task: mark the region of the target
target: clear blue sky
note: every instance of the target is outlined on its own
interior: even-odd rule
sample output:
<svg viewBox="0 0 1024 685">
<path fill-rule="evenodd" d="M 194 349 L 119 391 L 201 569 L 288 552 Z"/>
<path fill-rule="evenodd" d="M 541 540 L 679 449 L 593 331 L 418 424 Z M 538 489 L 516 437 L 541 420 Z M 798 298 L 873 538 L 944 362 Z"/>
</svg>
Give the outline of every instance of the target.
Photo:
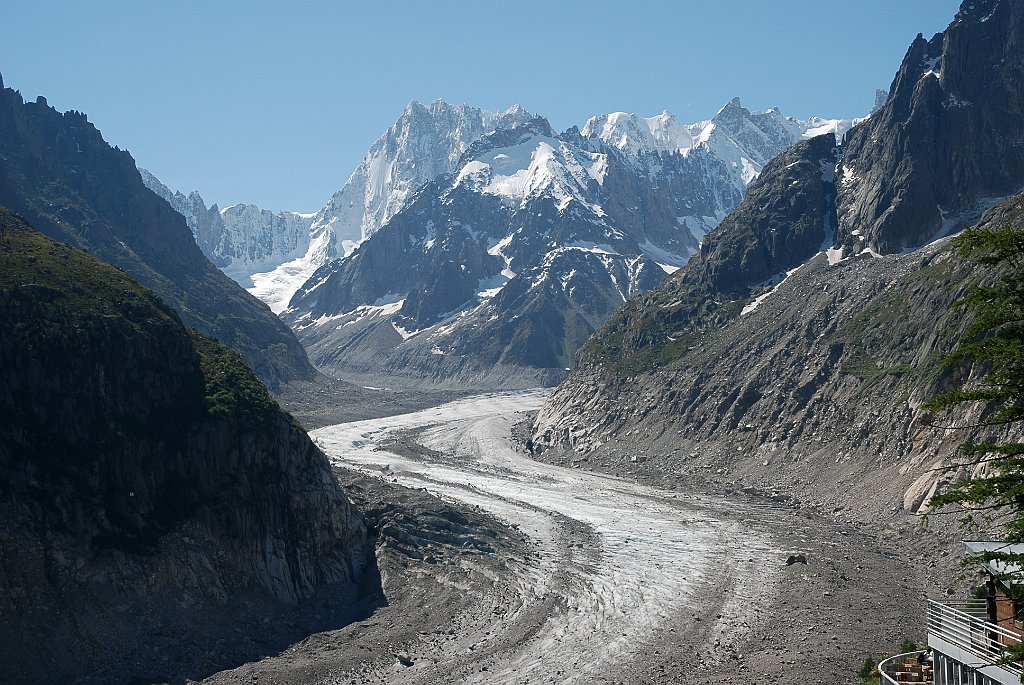
<svg viewBox="0 0 1024 685">
<path fill-rule="evenodd" d="M 955 0 L 722 0 L 602 1 L 521 0 L 517 2 L 377 0 L 315 2 L 95 0 L 86 1 L 0 0 L 0 71 L 7 86 L 18 89 L 28 100 L 43 94 L 55 108 L 83 110 L 110 143 L 123 147 L 173 189 L 198 189 L 208 203 L 252 202 L 271 209 L 316 210 L 341 186 L 371 144 L 413 98 L 425 102 L 438 98 L 499 110 L 516 103 L 548 117 L 556 130 L 583 123 L 589 115 L 621 110 L 649 116 L 668 108 L 685 122 L 705 119 L 737 94 L 751 110 L 777 106 L 790 116 L 862 116 L 871 106 L 875 87 L 888 87 L 911 40 L 919 31 L 928 37 L 946 27 L 960 4 Z"/>
</svg>

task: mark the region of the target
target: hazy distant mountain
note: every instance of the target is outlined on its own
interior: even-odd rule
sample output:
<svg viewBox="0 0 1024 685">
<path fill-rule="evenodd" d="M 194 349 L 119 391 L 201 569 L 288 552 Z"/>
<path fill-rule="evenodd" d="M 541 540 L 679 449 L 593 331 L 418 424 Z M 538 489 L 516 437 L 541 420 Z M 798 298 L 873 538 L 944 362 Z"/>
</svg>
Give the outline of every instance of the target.
<svg viewBox="0 0 1024 685">
<path fill-rule="evenodd" d="M 438 99 L 427 106 L 411 101 L 397 121 L 376 141 L 342 188 L 315 215 L 292 212 L 273 213 L 250 205 L 234 205 L 222 210 L 206 206 L 196 190 L 187 196 L 169 189 L 151 174 L 142 172 L 148 186 L 167 200 L 186 217 L 201 248 L 225 272 L 270 306 L 275 313 L 283 311 L 294 292 L 320 267 L 335 258 L 347 255 L 400 209 L 412 193 L 432 178 L 450 172 L 467 147 L 486 133 L 526 122 L 531 115 L 516 105 L 504 112 L 492 112 L 464 105 L 453 105 Z"/>
<path fill-rule="evenodd" d="M 287 262 L 303 257 L 309 248 L 310 230 L 314 215 L 283 211 L 275 213 L 249 204 L 236 204 L 221 209 L 215 204 L 208 208 L 198 191 L 192 191 L 187 196 L 179 191 L 172 191 L 147 170 L 139 168 L 143 182 L 185 217 L 201 250 L 217 266 L 229 276 L 256 296 L 265 301 L 276 311 L 280 311 L 285 303 L 279 303 L 254 288 L 252 275 L 272 270 Z"/>
<path fill-rule="evenodd" d="M 342 187 L 312 219 L 305 253 L 251 278 L 255 285 L 252 292 L 269 303 L 276 312 L 282 311 L 293 294 L 317 269 L 333 259 L 350 254 L 357 245 L 375 232 L 402 207 L 411 194 L 434 177 L 450 172 L 469 145 L 489 132 L 524 123 L 531 116 L 520 107 L 514 106 L 504 112 L 493 112 L 464 105 L 455 105 L 438 100 L 426 105 L 411 101 L 401 116 L 371 147 L 364 159 Z"/>
</svg>

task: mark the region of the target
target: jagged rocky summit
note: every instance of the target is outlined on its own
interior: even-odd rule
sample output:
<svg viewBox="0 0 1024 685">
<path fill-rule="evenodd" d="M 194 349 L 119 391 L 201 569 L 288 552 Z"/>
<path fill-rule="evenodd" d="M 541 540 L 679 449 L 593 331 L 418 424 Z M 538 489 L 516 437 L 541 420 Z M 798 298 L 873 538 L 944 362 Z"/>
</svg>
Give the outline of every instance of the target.
<svg viewBox="0 0 1024 685">
<path fill-rule="evenodd" d="M 321 267 L 294 296 L 284 317 L 298 332 L 318 367 L 349 378 L 372 377 L 385 373 L 411 383 L 514 387 L 550 383 L 564 375 L 578 346 L 623 302 L 650 289 L 696 251 L 703 236 L 735 206 L 765 163 L 796 140 L 818 132 L 843 133 L 850 122 L 827 120 L 796 121 L 773 110 L 752 114 L 735 99 L 709 120 L 683 126 L 667 113 L 647 119 L 621 113 L 590 119 L 583 128 L 556 134 L 542 117 L 495 131 L 473 142 L 450 168 L 413 193 L 403 206 L 349 255 Z"/>
<path fill-rule="evenodd" d="M 376 141 L 340 190 L 317 213 L 280 212 L 276 214 L 250 205 L 234 205 L 223 210 L 207 208 L 196 190 L 188 195 L 172 191 L 151 174 L 143 172 L 145 183 L 185 216 L 201 248 L 213 262 L 278 313 L 282 312 L 297 289 L 320 267 L 334 259 L 348 255 L 361 242 L 374 233 L 401 208 L 414 191 L 433 178 L 449 172 L 470 144 L 489 132 L 524 123 L 532 116 L 517 105 L 501 113 L 437 100 L 427 105 L 411 101 L 397 121 Z"/>
<path fill-rule="evenodd" d="M 804 140 L 767 165 L 740 205 L 704 240 L 699 253 L 656 289 L 621 308 L 580 351 L 577 370 L 551 397 L 535 420 L 533 444 L 550 459 L 587 457 L 610 467 L 649 454 L 660 473 L 699 475 L 721 483 L 804 498 L 866 520 L 920 509 L 933 494 L 967 471 L 941 469 L 968 433 L 935 429 L 921 403 L 940 389 L 972 372 L 939 364 L 966 324 L 949 310 L 976 272 L 950 254 L 941 236 L 978 219 L 982 212 L 1024 188 L 1021 148 L 1024 143 L 1024 3 L 1019 0 L 966 1 L 947 30 L 928 41 L 919 36 L 910 47 L 883 106 L 848 133 L 840 147 L 831 136 Z M 981 219 L 992 226 L 1024 222 L 1024 200 L 1015 195 Z M 969 426 L 978 418 L 978 408 L 961 410 L 953 425 Z"/>
<path fill-rule="evenodd" d="M 326 459 L 294 419 L 282 411 L 236 353 L 200 333 L 186 329 L 175 310 L 120 271 L 72 247 L 50 240 L 0 207 L 0 468 L 0 646 L 5 682 L 69 682 L 82 675 L 113 683 L 135 678 L 196 678 L 215 666 L 225 638 L 242 621 L 309 598 L 321 588 L 342 584 L 351 599 L 372 555 L 363 521 L 332 477 Z"/>
<path fill-rule="evenodd" d="M 1024 121 L 1021 117 L 1021 93 L 1024 88 L 1024 37 L 1021 33 L 1021 5 L 1017 0 L 965 2 L 947 30 L 927 40 L 919 34 L 911 45 L 891 87 L 886 105 L 849 135 L 838 171 L 841 190 L 837 203 L 839 230 L 836 243 L 851 251 L 864 247 L 885 254 L 919 246 L 960 227 L 999 199 L 1024 191 Z"/>
<path fill-rule="evenodd" d="M 274 388 L 287 381 L 312 379 L 315 373 L 295 336 L 262 302 L 251 296 L 211 264 L 200 251 L 183 217 L 145 186 L 129 153 L 109 146 L 82 112 L 61 113 L 48 106 L 44 98 L 26 103 L 18 92 L 0 87 L 0 202 L 30 220 L 38 229 L 50 237 L 84 249 L 119 268 L 159 294 L 178 311 L 185 323 L 236 348 L 259 377 Z"/>
</svg>

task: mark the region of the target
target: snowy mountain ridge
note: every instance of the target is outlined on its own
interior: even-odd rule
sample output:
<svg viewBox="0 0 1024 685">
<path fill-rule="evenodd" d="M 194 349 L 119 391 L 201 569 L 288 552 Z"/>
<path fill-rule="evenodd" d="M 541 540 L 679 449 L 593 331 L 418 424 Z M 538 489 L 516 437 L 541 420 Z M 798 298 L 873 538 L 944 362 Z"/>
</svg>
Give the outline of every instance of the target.
<svg viewBox="0 0 1024 685">
<path fill-rule="evenodd" d="M 478 149 L 489 135 L 521 127 L 538 119 L 518 105 L 496 112 L 436 100 L 427 106 L 412 100 L 395 123 L 379 137 L 341 189 L 314 215 L 285 212 L 274 214 L 249 205 L 235 205 L 222 210 L 206 207 L 198 193 L 173 193 L 146 171 L 147 183 L 186 216 L 201 247 L 211 260 L 279 314 L 318 268 L 347 255 L 389 221 L 432 179 L 455 173 L 455 183 L 501 198 L 506 203 L 520 202 L 550 186 L 552 198 L 561 206 L 572 202 L 606 224 L 601 200 L 611 155 L 617 155 L 617 166 L 634 165 L 640 176 L 653 181 L 676 177 L 676 195 L 685 196 L 674 212 L 660 212 L 656 219 L 679 236 L 642 241 L 644 252 L 669 272 L 684 264 L 706 234 L 735 206 L 765 163 L 799 138 L 830 130 L 840 136 L 854 122 L 814 118 L 804 121 L 783 116 L 777 109 L 751 113 L 735 98 L 709 120 L 684 125 L 668 112 L 647 119 L 620 112 L 589 118 L 581 131 L 574 128 L 557 136 L 544 121 L 546 140 L 510 140 L 487 156 Z"/>
<path fill-rule="evenodd" d="M 648 291 L 693 256 L 705 236 L 740 200 L 761 166 L 808 132 L 822 128 L 841 133 L 850 122 L 819 120 L 802 123 L 781 116 L 776 110 L 753 115 L 734 100 L 709 121 L 680 127 L 669 114 L 644 120 L 632 115 L 611 115 L 556 135 L 542 116 L 514 128 L 496 130 L 471 144 L 450 173 L 438 176 L 412 195 L 405 206 L 346 257 L 336 259 L 318 270 L 295 294 L 283 316 L 300 336 L 316 363 L 328 372 L 354 377 L 384 373 L 416 383 L 541 384 L 560 379 L 579 345 L 623 302 Z"/>
<path fill-rule="evenodd" d="M 466 161 L 458 170 L 453 186 L 465 185 L 478 192 L 498 196 L 508 203 L 522 206 L 528 198 L 546 190 L 556 199 L 559 209 L 564 209 L 571 200 L 589 204 L 585 197 L 587 186 L 594 182 L 601 184 L 607 171 L 607 154 L 580 149 L 558 138 L 547 127 L 541 130 L 525 132 L 511 144 L 486 150 Z"/>
<path fill-rule="evenodd" d="M 200 248 L 207 257 L 227 275 L 271 306 L 275 313 L 279 313 L 287 302 L 279 302 L 255 285 L 254 277 L 305 255 L 309 248 L 310 227 L 315 215 L 284 211 L 276 213 L 250 204 L 236 204 L 220 209 L 217 204 L 207 207 L 201 195 L 195 190 L 186 195 L 178 191 L 172 191 L 148 170 L 139 168 L 145 186 L 168 202 L 173 208 L 184 216 Z"/>
<path fill-rule="evenodd" d="M 452 171 L 463 153 L 472 143 L 491 131 L 513 127 L 528 121 L 532 116 L 517 104 L 502 112 L 494 112 L 465 105 L 450 104 L 439 98 L 428 106 L 412 100 L 397 121 L 373 144 L 364 159 L 342 187 L 315 216 L 313 224 L 314 235 L 329 231 L 333 233 L 335 245 L 332 256 L 346 256 L 363 240 L 375 232 L 403 206 L 410 195 L 431 179 Z"/>
<path fill-rule="evenodd" d="M 465 105 L 454 105 L 439 99 L 427 105 L 412 100 L 396 122 L 373 144 L 360 164 L 341 188 L 312 219 L 305 252 L 263 273 L 252 274 L 253 294 L 268 302 L 280 314 L 294 293 L 317 269 L 335 258 L 347 256 L 364 240 L 375 232 L 403 206 L 411 194 L 432 178 L 452 171 L 460 157 L 470 144 L 491 131 L 524 123 L 532 116 L 517 104 L 502 112 L 494 112 Z"/>
<path fill-rule="evenodd" d="M 639 158 L 647 154 L 680 154 L 686 157 L 699 147 L 705 147 L 736 170 L 734 185 L 742 190 L 753 181 L 766 163 L 780 153 L 779 141 L 788 141 L 785 146 L 797 141 L 832 132 L 840 142 L 844 134 L 861 119 L 826 119 L 817 117 L 801 120 L 783 115 L 777 108 L 752 113 L 741 105 L 740 98 L 735 97 L 711 119 L 683 125 L 667 110 L 656 116 L 644 118 L 631 113 L 617 112 L 589 118 L 580 133 L 585 137 L 599 139 L 633 158 Z"/>
</svg>

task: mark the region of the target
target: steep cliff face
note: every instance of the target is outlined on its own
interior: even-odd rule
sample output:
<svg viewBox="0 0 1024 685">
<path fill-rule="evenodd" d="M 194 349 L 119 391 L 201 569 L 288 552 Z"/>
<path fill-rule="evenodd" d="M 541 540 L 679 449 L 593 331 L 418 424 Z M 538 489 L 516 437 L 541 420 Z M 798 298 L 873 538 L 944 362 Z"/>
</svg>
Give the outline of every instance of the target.
<svg viewBox="0 0 1024 685">
<path fill-rule="evenodd" d="M 839 197 L 839 239 L 851 250 L 863 245 L 884 254 L 922 245 L 937 234 L 961 228 L 964 222 L 995 201 L 1024 190 L 1024 4 L 1013 0 L 973 0 L 965 3 L 947 30 L 926 41 L 921 35 L 913 42 L 893 82 L 887 102 L 874 116 L 851 132 L 845 144 L 839 182 L 843 191 Z"/>
<path fill-rule="evenodd" d="M 439 99 L 427 105 L 411 101 L 401 116 L 371 147 L 364 159 L 345 184 L 314 217 L 313 234 L 329 231 L 332 235 L 332 246 L 327 257 L 331 259 L 350 253 L 353 247 L 374 233 L 404 206 L 407 199 L 429 180 L 452 171 L 462 155 L 472 143 L 490 132 L 511 128 L 526 123 L 533 116 L 517 104 L 502 112 L 493 112 L 465 105 L 451 104 Z"/>
<path fill-rule="evenodd" d="M 784 277 L 786 273 L 822 250 L 822 245 L 830 242 L 835 210 L 830 201 L 835 192 L 833 177 L 836 155 L 835 137 L 827 134 L 796 144 L 767 165 L 761 176 L 752 185 L 741 203 L 702 244 L 700 252 L 656 289 L 620 308 L 580 351 L 579 365 L 586 368 L 598 362 L 636 371 L 669 362 L 692 345 L 705 329 L 719 325 L 738 314 L 744 302 L 758 288 L 765 288 Z"/>
<path fill-rule="evenodd" d="M 582 353 L 584 365 L 591 359 L 629 361 L 633 369 L 670 362 L 698 331 L 719 325 L 736 315 L 749 299 L 772 288 L 786 273 L 822 251 L 831 262 L 867 251 L 887 254 L 919 246 L 969 220 L 973 221 L 1000 197 L 1015 194 L 1024 184 L 1021 149 L 1024 144 L 1024 119 L 1021 51 L 1015 50 L 1024 35 L 1023 4 L 1016 0 L 997 1 L 965 4 L 947 31 L 926 42 L 918 37 L 901 66 L 887 101 L 872 117 L 852 128 L 840 147 L 827 135 L 798 143 L 766 167 L 740 204 L 702 244 L 700 254 L 648 296 L 624 307 Z M 941 61 L 953 69 L 945 81 L 936 70 Z M 971 92 L 974 102 L 962 101 L 960 93 Z M 974 82 L 990 84 L 979 90 Z"/>
<path fill-rule="evenodd" d="M 607 454 L 628 444 L 659 444 L 665 470 L 698 468 L 731 473 L 769 487 L 784 487 L 812 498 L 835 497 L 849 505 L 867 502 L 871 486 L 886 500 L 864 504 L 866 515 L 917 508 L 954 471 L 931 470 L 966 436 L 933 431 L 919 405 L 944 381 L 936 362 L 952 345 L 963 326 L 948 310 L 974 272 L 930 242 L 950 227 L 950 216 L 972 217 L 1024 184 L 1020 171 L 1024 92 L 1018 46 L 1024 35 L 1021 0 L 965 3 L 947 32 L 928 42 L 918 39 L 910 49 L 886 103 L 868 120 L 853 129 L 840 149 L 820 138 L 798 144 L 767 166 L 742 203 L 702 244 L 700 254 L 649 294 L 625 306 L 582 348 L 577 372 L 548 400 L 535 425 L 535 443 L 550 454 Z M 1020 222 L 1022 205 L 1019 196 L 989 213 L 985 221 Z M 964 412 L 958 419 L 966 426 L 973 417 Z"/>
<path fill-rule="evenodd" d="M 216 247 L 223 232 L 223 223 L 216 207 L 209 209 L 198 191 L 193 191 L 186 195 L 179 191 L 173 191 L 148 170 L 140 167 L 139 172 L 144 185 L 162 198 L 184 217 L 201 251 L 216 266 L 223 269 L 230 261 L 230 257 L 219 255 Z"/>
<path fill-rule="evenodd" d="M 154 625 L 178 626 L 196 622 L 195 645 L 212 644 L 210 615 L 227 608 L 277 602 L 294 604 L 330 583 L 358 583 L 368 559 L 365 526 L 330 473 L 326 460 L 292 418 L 282 411 L 236 353 L 201 334 L 187 331 L 172 308 L 121 272 L 69 246 L 53 242 L 4 209 L 0 213 L 0 467 L 5 475 L 0 487 L 0 613 L 0 660 L 12 682 L 64 682 L 80 674 L 104 671 L 127 659 L 161 668 Z"/>
<path fill-rule="evenodd" d="M 261 303 L 216 269 L 200 252 L 183 217 L 145 187 L 129 153 L 110 147 L 83 114 L 76 112 L 58 113 L 41 98 L 34 102 L 23 102 L 19 94 L 0 85 L 0 203 L 28 218 L 39 230 L 53 238 L 81 248 L 118 267 L 159 294 L 178 311 L 185 323 L 221 340 L 239 351 L 258 376 L 273 387 L 290 380 L 313 378 L 314 372 L 294 335 Z"/>
<path fill-rule="evenodd" d="M 394 124 L 375 141 L 360 164 L 341 188 L 314 215 L 297 215 L 307 228 L 302 246 L 285 258 L 268 258 L 258 272 L 254 269 L 247 270 L 253 285 L 250 291 L 270 306 L 277 313 L 282 313 L 297 290 L 319 269 L 333 260 L 347 255 L 397 213 L 420 187 L 435 177 L 451 172 L 464 151 L 476 140 L 487 133 L 525 123 L 532 116 L 518 105 L 500 113 L 464 105 L 451 104 L 439 99 L 427 105 L 412 100 Z M 231 275 L 241 282 L 244 265 L 236 264 L 240 269 Z"/>
</svg>

